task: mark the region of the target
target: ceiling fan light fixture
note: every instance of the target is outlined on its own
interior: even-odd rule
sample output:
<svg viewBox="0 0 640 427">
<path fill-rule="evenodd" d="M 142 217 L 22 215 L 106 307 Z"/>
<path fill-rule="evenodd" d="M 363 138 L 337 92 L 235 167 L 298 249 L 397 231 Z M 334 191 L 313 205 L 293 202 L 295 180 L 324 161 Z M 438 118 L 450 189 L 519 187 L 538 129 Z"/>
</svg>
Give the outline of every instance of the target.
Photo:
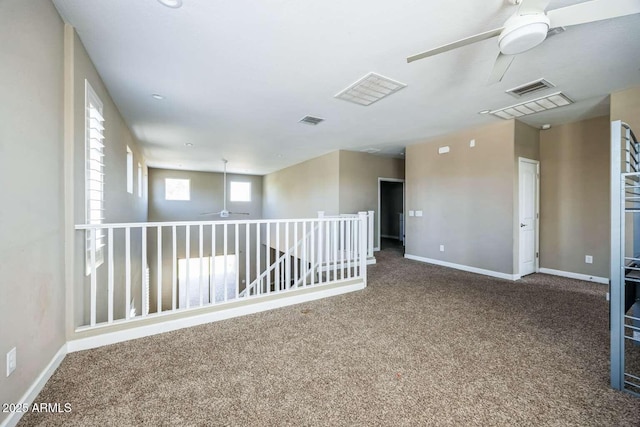
<svg viewBox="0 0 640 427">
<path fill-rule="evenodd" d="M 550 26 L 550 19 L 543 13 L 531 15 L 516 15 L 509 19 L 505 24 L 505 28 L 500 35 L 498 40 L 500 51 L 506 55 L 513 55 L 521 53 L 531 49 L 537 46 L 545 40 Z"/>
</svg>

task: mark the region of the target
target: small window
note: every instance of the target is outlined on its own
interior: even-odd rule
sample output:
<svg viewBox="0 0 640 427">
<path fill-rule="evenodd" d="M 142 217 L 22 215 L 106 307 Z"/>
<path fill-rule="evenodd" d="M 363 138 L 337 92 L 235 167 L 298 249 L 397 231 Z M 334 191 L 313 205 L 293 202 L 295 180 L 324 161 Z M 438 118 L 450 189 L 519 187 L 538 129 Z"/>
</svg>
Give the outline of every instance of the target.
<svg viewBox="0 0 640 427">
<path fill-rule="evenodd" d="M 137 166 L 138 168 L 138 197 L 142 197 L 143 187 L 143 181 L 142 166 L 139 162 Z"/>
<path fill-rule="evenodd" d="M 251 202 L 251 182 L 236 182 L 232 181 L 230 184 L 230 201 L 237 202 Z"/>
<path fill-rule="evenodd" d="M 126 174 L 127 180 L 127 192 L 133 195 L 133 154 L 128 145 L 126 148 L 126 165 L 127 171 L 126 169 L 127 176 Z"/>
<path fill-rule="evenodd" d="M 190 200 L 190 179 L 183 179 L 165 178 L 165 200 Z"/>
</svg>

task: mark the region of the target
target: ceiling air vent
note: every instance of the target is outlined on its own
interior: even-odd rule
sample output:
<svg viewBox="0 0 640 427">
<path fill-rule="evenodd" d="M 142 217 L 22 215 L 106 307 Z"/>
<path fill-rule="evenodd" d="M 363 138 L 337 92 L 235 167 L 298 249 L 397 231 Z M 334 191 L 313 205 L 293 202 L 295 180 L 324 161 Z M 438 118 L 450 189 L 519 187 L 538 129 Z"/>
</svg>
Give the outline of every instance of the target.
<svg viewBox="0 0 640 427">
<path fill-rule="evenodd" d="M 575 102 L 561 92 L 557 92 L 549 95 L 496 110 L 493 110 L 488 113 L 506 120 L 547 110 L 568 105 Z"/>
<path fill-rule="evenodd" d="M 324 121 L 325 119 L 317 117 L 307 115 L 300 119 L 299 122 L 311 125 L 316 125 Z"/>
<path fill-rule="evenodd" d="M 514 96 L 519 97 L 543 90 L 555 87 L 556 86 L 544 79 L 540 79 L 508 90 L 505 92 Z"/>
<path fill-rule="evenodd" d="M 377 148 L 364 148 L 366 149 L 362 149 L 359 151 L 371 154 L 373 154 L 377 153 L 381 151 L 381 149 Z"/>
<path fill-rule="evenodd" d="M 371 72 L 334 96 L 336 98 L 355 103 L 364 106 L 368 106 L 406 87 L 406 84 L 399 82 L 375 73 Z"/>
</svg>

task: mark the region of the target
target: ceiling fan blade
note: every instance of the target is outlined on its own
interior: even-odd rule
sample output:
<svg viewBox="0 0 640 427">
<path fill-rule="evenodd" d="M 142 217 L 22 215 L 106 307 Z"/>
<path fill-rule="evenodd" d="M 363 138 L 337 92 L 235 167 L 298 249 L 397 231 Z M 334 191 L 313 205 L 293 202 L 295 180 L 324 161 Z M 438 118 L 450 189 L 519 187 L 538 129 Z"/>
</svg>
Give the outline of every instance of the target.
<svg viewBox="0 0 640 427">
<path fill-rule="evenodd" d="M 523 0 L 518 9 L 517 15 L 527 15 L 543 13 L 550 2 L 550 0 Z"/>
<path fill-rule="evenodd" d="M 250 215 L 250 213 L 244 212 L 229 212 L 229 214 L 234 215 Z"/>
<path fill-rule="evenodd" d="M 417 60 L 432 56 L 455 49 L 460 47 L 478 42 L 487 39 L 498 36 L 502 31 L 504 27 L 501 27 L 463 39 L 457 41 L 443 46 L 410 56 L 407 59 L 407 64 Z"/>
<path fill-rule="evenodd" d="M 640 1 L 636 0 L 594 0 L 548 11 L 547 14 L 551 22 L 551 28 L 576 25 L 640 13 Z"/>
<path fill-rule="evenodd" d="M 203 213 L 198 214 L 202 216 L 204 216 L 219 215 L 222 213 L 220 212 L 205 212 Z"/>
<path fill-rule="evenodd" d="M 488 81 L 489 84 L 494 84 L 500 82 L 506 73 L 515 57 L 515 55 L 506 55 L 499 53 L 494 65 L 494 67 Z"/>
</svg>

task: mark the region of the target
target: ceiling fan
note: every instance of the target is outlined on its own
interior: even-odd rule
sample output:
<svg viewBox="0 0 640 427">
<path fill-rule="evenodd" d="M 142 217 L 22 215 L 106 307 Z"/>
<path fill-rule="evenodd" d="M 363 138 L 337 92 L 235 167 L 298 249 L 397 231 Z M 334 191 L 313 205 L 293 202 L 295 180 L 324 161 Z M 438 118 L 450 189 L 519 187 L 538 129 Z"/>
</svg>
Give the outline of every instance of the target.
<svg viewBox="0 0 640 427">
<path fill-rule="evenodd" d="M 501 81 L 516 55 L 522 53 L 539 45 L 544 41 L 550 28 L 566 27 L 640 13 L 640 0 L 593 0 L 557 9 L 545 11 L 551 0 L 509 0 L 510 4 L 519 5 L 518 10 L 505 22 L 504 26 L 469 37 L 417 54 L 407 57 L 408 63 L 491 38 L 498 37 L 499 53 L 488 83 L 496 83 Z"/>
<path fill-rule="evenodd" d="M 228 160 L 222 159 L 224 165 L 223 184 L 223 208 L 220 212 L 215 212 L 201 213 L 201 215 L 218 215 L 222 218 L 227 218 L 231 215 L 251 215 L 246 212 L 229 212 L 226 207 L 227 195 L 227 166 Z"/>
</svg>

